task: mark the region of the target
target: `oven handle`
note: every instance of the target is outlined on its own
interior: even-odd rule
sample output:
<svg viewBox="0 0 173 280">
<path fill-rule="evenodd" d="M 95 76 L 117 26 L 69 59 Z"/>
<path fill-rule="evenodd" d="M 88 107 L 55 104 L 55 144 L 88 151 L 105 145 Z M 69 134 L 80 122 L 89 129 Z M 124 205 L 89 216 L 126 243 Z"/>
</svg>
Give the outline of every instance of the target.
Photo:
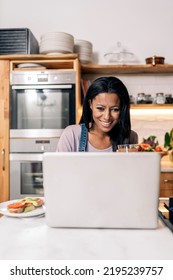
<svg viewBox="0 0 173 280">
<path fill-rule="evenodd" d="M 2 152 L 2 171 L 5 171 L 5 149 L 3 147 Z"/>
<path fill-rule="evenodd" d="M 42 89 L 40 90 L 47 89 L 71 89 L 72 87 L 71 83 L 70 85 L 66 85 L 62 84 L 63 85 L 26 85 L 28 86 L 20 85 L 14 85 L 13 84 L 12 89 Z"/>
<path fill-rule="evenodd" d="M 10 161 L 43 161 L 43 153 L 10 153 Z"/>
</svg>

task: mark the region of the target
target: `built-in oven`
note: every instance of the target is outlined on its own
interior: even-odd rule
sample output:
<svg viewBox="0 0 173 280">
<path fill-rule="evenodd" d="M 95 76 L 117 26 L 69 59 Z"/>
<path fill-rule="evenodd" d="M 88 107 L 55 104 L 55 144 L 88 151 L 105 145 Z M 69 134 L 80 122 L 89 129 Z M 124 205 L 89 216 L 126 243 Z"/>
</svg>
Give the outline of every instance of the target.
<svg viewBox="0 0 173 280">
<path fill-rule="evenodd" d="M 43 183 L 42 160 L 42 154 L 21 153 L 15 154 L 11 153 L 10 156 L 10 198 L 11 200 L 30 196 L 43 196 L 44 194 Z"/>
<path fill-rule="evenodd" d="M 21 138 L 55 137 L 59 137 L 65 127 L 76 122 L 75 86 L 76 76 L 75 71 L 46 70 L 44 71 L 18 71 L 12 71 L 10 77 L 11 94 L 10 95 L 10 138 Z"/>
<path fill-rule="evenodd" d="M 56 150 L 57 140 L 56 138 L 36 138 L 38 139 L 32 138 L 24 138 L 18 139 L 10 139 L 10 146 L 11 150 L 10 157 L 10 199 L 16 199 L 28 196 L 44 196 L 43 175 L 43 168 L 42 164 L 43 158 L 43 152 L 52 152 Z"/>
<path fill-rule="evenodd" d="M 65 127 L 71 124 L 76 124 L 76 118 L 75 85 L 76 78 L 75 71 L 46 70 L 44 71 L 20 71 L 11 71 L 10 82 L 11 89 L 10 96 L 10 199 L 16 199 L 28 196 L 44 196 L 42 163 L 43 153 L 47 151 L 52 152 L 56 151 L 57 143 L 62 132 Z"/>
</svg>

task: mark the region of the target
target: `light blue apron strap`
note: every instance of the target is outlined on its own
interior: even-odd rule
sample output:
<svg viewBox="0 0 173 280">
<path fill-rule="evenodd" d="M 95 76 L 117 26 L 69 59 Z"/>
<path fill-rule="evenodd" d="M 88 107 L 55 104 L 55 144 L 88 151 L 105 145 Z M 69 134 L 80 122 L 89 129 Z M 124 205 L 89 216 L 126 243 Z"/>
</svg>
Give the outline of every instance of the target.
<svg viewBox="0 0 173 280">
<path fill-rule="evenodd" d="M 79 146 L 79 152 L 85 152 L 87 144 L 88 136 L 88 131 L 85 125 L 86 124 L 80 124 L 81 126 L 81 134 Z"/>
</svg>

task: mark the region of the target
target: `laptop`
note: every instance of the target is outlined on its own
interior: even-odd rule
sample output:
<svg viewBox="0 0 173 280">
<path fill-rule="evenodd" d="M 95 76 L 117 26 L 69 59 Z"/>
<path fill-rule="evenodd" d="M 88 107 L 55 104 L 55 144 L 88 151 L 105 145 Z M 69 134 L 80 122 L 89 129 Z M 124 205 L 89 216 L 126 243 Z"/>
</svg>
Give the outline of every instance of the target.
<svg viewBox="0 0 173 280">
<path fill-rule="evenodd" d="M 43 154 L 43 179 L 45 199 L 46 217 L 46 222 L 49 227 L 82 228 L 118 228 L 153 229 L 158 227 L 158 210 L 160 182 L 160 154 L 152 152 L 150 153 L 145 152 L 127 153 L 93 153 L 59 152 L 47 153 Z"/>
</svg>

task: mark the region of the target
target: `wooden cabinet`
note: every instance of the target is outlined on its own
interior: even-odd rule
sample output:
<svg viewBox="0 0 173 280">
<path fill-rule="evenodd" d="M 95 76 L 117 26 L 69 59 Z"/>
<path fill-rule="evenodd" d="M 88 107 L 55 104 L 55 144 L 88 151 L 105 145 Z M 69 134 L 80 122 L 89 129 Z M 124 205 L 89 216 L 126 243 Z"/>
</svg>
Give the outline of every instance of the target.
<svg viewBox="0 0 173 280">
<path fill-rule="evenodd" d="M 30 71 L 37 70 L 34 68 L 28 68 L 23 69 L 17 68 L 17 64 L 24 63 L 35 63 L 43 65 L 46 69 L 50 70 L 56 70 L 65 71 L 72 70 L 76 72 L 76 122 L 78 123 L 80 119 L 81 115 L 81 105 L 80 82 L 80 66 L 78 56 L 75 54 L 70 54 L 68 55 L 60 55 L 58 56 L 54 55 L 48 56 L 50 55 L 1 55 L 0 58 L 0 202 L 9 200 L 9 193 L 10 179 L 9 172 L 10 168 L 9 155 L 10 151 L 9 150 L 10 124 L 9 120 L 10 118 L 10 81 L 10 71 Z"/>
<path fill-rule="evenodd" d="M 160 197 L 168 197 L 173 196 L 173 172 L 161 172 L 160 179 Z"/>
<path fill-rule="evenodd" d="M 0 202 L 4 201 L 9 199 L 9 74 L 10 64 L 8 60 L 0 60 Z"/>
</svg>

